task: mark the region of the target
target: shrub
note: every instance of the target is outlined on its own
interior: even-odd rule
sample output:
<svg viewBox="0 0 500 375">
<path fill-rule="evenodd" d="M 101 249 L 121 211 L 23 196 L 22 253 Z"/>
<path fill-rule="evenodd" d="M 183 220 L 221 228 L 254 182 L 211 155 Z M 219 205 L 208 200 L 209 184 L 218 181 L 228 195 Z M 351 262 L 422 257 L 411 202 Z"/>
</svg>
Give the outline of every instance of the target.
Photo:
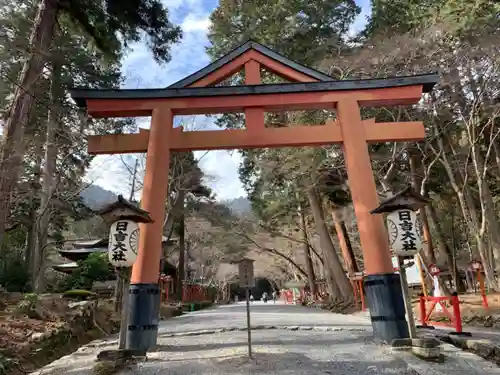
<svg viewBox="0 0 500 375">
<path fill-rule="evenodd" d="M 30 276 L 24 260 L 21 253 L 13 251 L 0 260 L 0 283 L 8 292 L 25 292 L 29 290 L 30 280 Z"/>
<path fill-rule="evenodd" d="M 1 353 L 0 354 L 0 375 L 7 375 L 9 370 L 11 366 L 12 361 Z"/>
<path fill-rule="evenodd" d="M 84 260 L 79 263 L 79 269 L 75 270 L 73 273 L 62 280 L 57 289 L 64 291 L 70 289 L 82 289 L 91 290 L 94 282 L 99 281 L 105 281 L 110 279 L 110 272 L 109 263 L 107 258 L 107 254 L 99 253 L 92 253 Z"/>
<path fill-rule="evenodd" d="M 86 300 L 93 299 L 97 297 L 97 294 L 93 292 L 87 290 L 77 289 L 72 289 L 74 290 L 69 290 L 63 293 L 61 297 L 71 299 Z"/>
</svg>

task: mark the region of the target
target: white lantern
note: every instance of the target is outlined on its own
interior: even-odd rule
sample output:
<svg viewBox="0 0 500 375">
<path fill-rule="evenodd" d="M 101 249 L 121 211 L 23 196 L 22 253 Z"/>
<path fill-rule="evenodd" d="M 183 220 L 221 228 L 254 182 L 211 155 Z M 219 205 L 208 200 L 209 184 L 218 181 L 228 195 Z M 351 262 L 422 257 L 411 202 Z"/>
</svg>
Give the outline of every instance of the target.
<svg viewBox="0 0 500 375">
<path fill-rule="evenodd" d="M 110 232 L 108 252 L 109 262 L 116 267 L 129 267 L 133 265 L 136 260 L 137 256 L 139 233 L 138 223 L 131 220 L 118 220 L 111 225 Z"/>
<path fill-rule="evenodd" d="M 387 224 L 389 235 L 390 247 L 396 255 L 403 256 L 413 256 L 423 249 L 420 229 L 416 214 L 417 213 L 409 209 L 403 209 L 392 212 L 387 215 Z"/>
</svg>

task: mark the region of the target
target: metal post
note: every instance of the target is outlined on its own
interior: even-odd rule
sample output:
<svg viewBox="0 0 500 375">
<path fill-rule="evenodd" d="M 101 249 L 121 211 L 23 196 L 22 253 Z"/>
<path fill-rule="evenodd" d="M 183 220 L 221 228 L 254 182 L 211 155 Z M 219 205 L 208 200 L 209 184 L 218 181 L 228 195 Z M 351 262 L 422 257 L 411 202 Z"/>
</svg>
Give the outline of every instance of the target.
<svg viewBox="0 0 500 375">
<path fill-rule="evenodd" d="M 121 317 L 119 339 L 119 345 L 118 349 L 121 350 L 125 349 L 127 340 L 129 305 L 129 296 L 130 276 L 130 272 L 124 271 L 119 271 L 122 287 L 122 296 Z"/>
<path fill-rule="evenodd" d="M 416 330 L 414 320 L 413 312 L 406 275 L 406 271 L 404 267 L 404 263 L 401 257 L 397 256 L 398 265 L 400 278 L 401 282 L 401 287 L 407 316 L 408 326 L 410 337 L 411 339 L 416 338 Z"/>
<path fill-rule="evenodd" d="M 252 358 L 252 353 L 251 338 L 251 334 L 250 315 L 250 290 L 247 286 L 246 291 L 246 307 L 247 321 L 248 341 L 248 352 L 249 358 Z"/>
</svg>

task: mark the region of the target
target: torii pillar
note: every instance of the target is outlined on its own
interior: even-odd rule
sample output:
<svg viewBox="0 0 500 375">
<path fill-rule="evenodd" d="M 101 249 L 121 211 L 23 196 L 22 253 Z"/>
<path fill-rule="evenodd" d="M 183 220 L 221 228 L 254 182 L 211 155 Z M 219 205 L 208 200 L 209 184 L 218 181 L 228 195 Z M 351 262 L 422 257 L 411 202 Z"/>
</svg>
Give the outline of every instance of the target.
<svg viewBox="0 0 500 375">
<path fill-rule="evenodd" d="M 360 107 L 411 105 L 420 101 L 423 92 L 429 92 L 438 80 L 437 74 L 354 81 L 332 81 L 332 78 L 294 62 L 255 42 L 248 42 L 205 68 L 164 89 L 146 90 L 113 90 L 77 89 L 71 90 L 73 99 L 95 117 L 121 117 L 152 116 L 151 129 L 134 134 L 118 134 L 89 137 L 89 154 L 147 153 L 146 172 L 143 191 L 142 208 L 150 213 L 154 223 L 142 225 L 137 260 L 133 268 L 130 293 L 137 293 L 143 297 L 132 299 L 139 302 L 130 307 L 134 316 L 142 317 L 139 321 L 130 323 L 129 328 L 143 332 L 144 339 L 128 343 L 131 349 L 147 350 L 157 339 L 153 336 L 158 323 L 158 282 L 163 224 L 165 213 L 170 155 L 172 151 L 293 147 L 343 144 L 349 183 L 359 230 L 365 266 L 365 287 L 375 338 L 385 342 L 408 337 L 404 306 L 399 278 L 393 271 L 387 234 L 382 217 L 369 213 L 379 205 L 368 147 L 368 143 L 423 140 L 425 132 L 422 122 L 378 123 L 373 119 L 361 120 Z M 173 115 L 214 114 L 233 112 L 245 113 L 246 129 L 211 131 L 185 131 L 181 128 L 173 128 Z M 321 126 L 301 126 L 265 128 L 264 112 L 306 110 L 308 109 L 336 110 L 338 119 Z M 299 83 L 260 85 L 261 66 L 290 81 Z M 229 87 L 215 85 L 242 69 L 246 72 L 246 85 Z"/>
<path fill-rule="evenodd" d="M 373 207 L 378 207 L 379 203 L 365 132 L 365 128 L 361 119 L 359 106 L 356 100 L 345 100 L 337 103 L 337 115 L 339 119 L 342 132 L 344 154 L 348 178 L 364 260 L 364 286 L 375 338 L 379 340 L 390 344 L 394 339 L 409 337 L 408 326 L 406 320 L 406 314 L 400 279 L 394 271 L 389 249 L 389 242 L 387 232 L 382 215 L 372 215 L 370 212 Z"/>
</svg>

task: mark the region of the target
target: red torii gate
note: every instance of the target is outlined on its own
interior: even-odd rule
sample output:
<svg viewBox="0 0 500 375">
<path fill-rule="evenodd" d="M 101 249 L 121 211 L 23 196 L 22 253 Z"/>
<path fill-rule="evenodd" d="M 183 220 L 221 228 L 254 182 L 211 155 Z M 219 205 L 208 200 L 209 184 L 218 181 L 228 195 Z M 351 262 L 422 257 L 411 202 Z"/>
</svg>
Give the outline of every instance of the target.
<svg viewBox="0 0 500 375">
<path fill-rule="evenodd" d="M 158 266 L 161 254 L 162 225 L 165 214 L 164 202 L 166 198 L 170 156 L 171 151 L 313 146 L 341 143 L 344 150 L 349 183 L 359 230 L 365 265 L 365 287 L 375 336 L 385 341 L 408 336 L 399 281 L 394 275 L 384 223 L 381 215 L 371 215 L 370 211 L 379 205 L 367 143 L 422 140 L 425 134 L 422 122 L 376 123 L 374 119 L 361 120 L 360 107 L 403 105 L 415 104 L 420 100 L 423 92 L 429 92 L 438 80 L 437 74 L 379 79 L 335 81 L 327 75 L 294 62 L 255 42 L 249 41 L 203 69 L 164 89 L 113 90 L 81 89 L 70 89 L 73 99 L 93 117 L 123 117 L 152 116 L 150 130 L 142 130 L 137 134 L 118 134 L 89 137 L 88 150 L 90 154 L 106 154 L 147 152 L 146 173 L 143 187 L 142 208 L 149 212 L 154 222 L 142 225 L 137 260 L 133 267 L 131 283 L 131 307 L 129 322 L 129 348 L 146 350 L 155 343 L 157 330 Z M 246 129 L 211 131 L 184 131 L 181 127 L 173 128 L 174 115 L 214 114 L 228 112 L 245 112 Z M 264 112 L 298 110 L 323 109 L 336 111 L 338 119 L 321 126 L 299 126 L 275 128 L 265 128 Z M 262 67 L 294 83 L 261 85 L 261 71 Z M 214 86 L 244 68 L 246 86 Z"/>
</svg>

